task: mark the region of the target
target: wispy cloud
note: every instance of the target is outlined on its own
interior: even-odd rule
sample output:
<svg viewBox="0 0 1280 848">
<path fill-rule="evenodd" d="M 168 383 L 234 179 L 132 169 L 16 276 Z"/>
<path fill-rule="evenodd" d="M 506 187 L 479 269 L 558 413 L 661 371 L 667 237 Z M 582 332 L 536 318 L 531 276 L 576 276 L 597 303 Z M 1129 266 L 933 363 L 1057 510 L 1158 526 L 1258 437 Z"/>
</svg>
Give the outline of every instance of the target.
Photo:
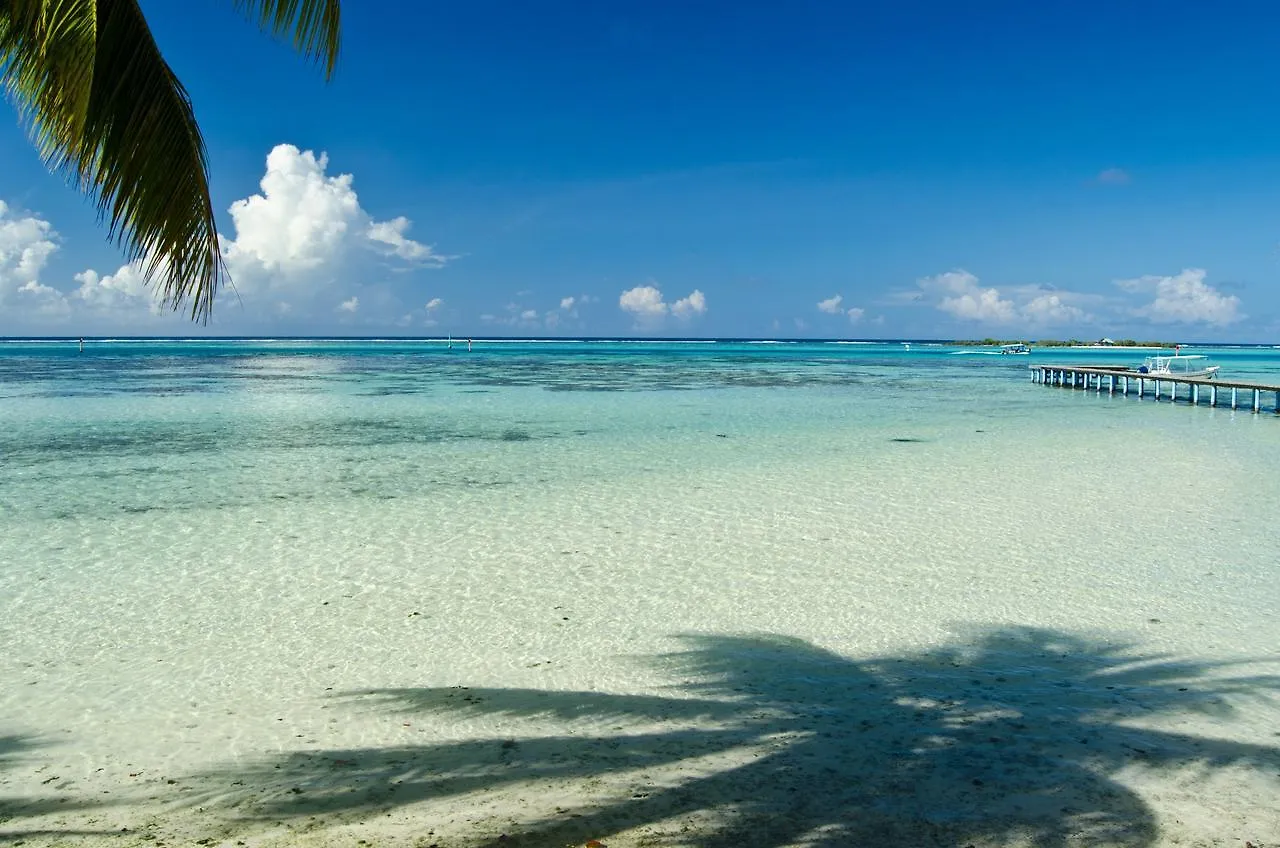
<svg viewBox="0 0 1280 848">
<path fill-rule="evenodd" d="M 1116 167 L 1111 167 L 1101 171 L 1096 175 L 1095 180 L 1098 184 L 1115 186 L 1120 185 L 1127 185 L 1132 181 L 1132 177 L 1126 170 Z"/>
</svg>

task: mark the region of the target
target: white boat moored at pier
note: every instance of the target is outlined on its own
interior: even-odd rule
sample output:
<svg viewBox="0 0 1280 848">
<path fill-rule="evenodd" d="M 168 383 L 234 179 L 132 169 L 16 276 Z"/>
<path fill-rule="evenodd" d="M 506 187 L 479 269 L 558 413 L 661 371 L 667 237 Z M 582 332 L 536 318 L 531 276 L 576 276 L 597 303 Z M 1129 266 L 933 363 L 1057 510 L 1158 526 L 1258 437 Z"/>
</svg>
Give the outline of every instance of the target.
<svg viewBox="0 0 1280 848">
<path fill-rule="evenodd" d="M 1176 354 L 1171 356 L 1148 356 L 1137 370 L 1139 374 L 1157 377 L 1174 377 L 1178 378 L 1195 377 L 1214 378 L 1221 366 L 1212 364 L 1206 355 L 1184 355 Z"/>
</svg>

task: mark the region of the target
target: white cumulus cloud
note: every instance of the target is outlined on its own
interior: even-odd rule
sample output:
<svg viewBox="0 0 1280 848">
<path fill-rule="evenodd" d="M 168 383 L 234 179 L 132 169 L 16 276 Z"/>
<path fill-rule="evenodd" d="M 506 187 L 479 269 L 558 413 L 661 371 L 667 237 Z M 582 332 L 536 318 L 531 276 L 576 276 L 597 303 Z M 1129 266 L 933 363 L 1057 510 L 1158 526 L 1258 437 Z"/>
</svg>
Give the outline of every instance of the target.
<svg viewBox="0 0 1280 848">
<path fill-rule="evenodd" d="M 816 307 L 822 312 L 833 315 L 845 315 L 853 325 L 857 323 L 865 316 L 865 309 L 858 307 L 844 308 L 843 303 L 843 295 L 836 294 L 831 297 L 818 302 Z"/>
<path fill-rule="evenodd" d="M 405 310 L 385 275 L 391 271 L 441 267 L 450 258 L 409 237 L 410 221 L 403 216 L 378 221 L 362 208 L 350 174 L 328 175 L 326 156 L 283 144 L 271 149 L 260 184 L 261 192 L 230 204 L 233 232 L 222 237 L 222 251 L 235 288 L 226 287 L 214 311 L 214 322 L 268 322 L 291 316 L 303 321 L 329 315 L 333 302 L 365 303 L 373 321 L 394 322 Z M 60 239 L 50 223 L 34 215 L 19 214 L 0 201 L 0 304 L 11 328 L 28 327 L 34 332 L 57 324 L 83 331 L 125 332 L 154 327 L 166 320 L 174 330 L 187 325 L 185 310 L 175 315 L 157 304 L 153 287 L 147 284 L 138 268 L 130 263 L 109 274 L 91 268 L 61 282 L 39 279 L 51 255 L 58 250 Z M 351 279 L 366 281 L 361 285 L 349 285 Z"/>
<path fill-rule="evenodd" d="M 996 323 L 1006 323 L 1015 320 L 1017 312 L 1013 303 L 1000 297 L 998 289 L 987 288 L 952 297 L 944 298 L 938 307 L 960 319 Z"/>
<path fill-rule="evenodd" d="M 430 247 L 405 236 L 411 222 L 403 216 L 386 221 L 376 221 L 362 208 L 350 174 L 327 175 L 328 156 L 281 143 L 268 154 L 265 172 L 259 183 L 261 193 L 233 202 L 230 210 L 236 237 L 224 241 L 224 254 L 233 273 L 256 275 L 265 272 L 280 272 L 288 278 L 319 268 L 352 248 L 369 248 L 379 253 L 434 266 L 442 265 L 450 258 L 439 255 Z"/>
<path fill-rule="evenodd" d="M 438 254 L 432 247 L 407 237 L 410 221 L 402 216 L 379 222 L 361 206 L 351 174 L 327 174 L 328 156 L 282 143 L 269 151 L 259 193 L 231 203 L 230 210 L 235 237 L 223 239 L 223 252 L 237 292 L 250 311 L 259 299 L 275 301 L 286 295 L 295 308 L 331 299 L 339 288 L 348 288 L 340 297 L 354 294 L 343 280 L 374 277 L 381 262 L 391 262 L 397 270 L 441 267 L 451 258 Z"/>
<path fill-rule="evenodd" d="M 0 292 L 36 281 L 48 259 L 57 249 L 57 235 L 48 221 L 29 215 L 19 216 L 0 200 L 0 284 L 5 287 Z"/>
<path fill-rule="evenodd" d="M 1135 314 L 1156 323 L 1202 323 L 1214 326 L 1224 326 L 1241 320 L 1245 317 L 1240 311 L 1241 302 L 1237 296 L 1224 294 L 1204 281 L 1208 273 L 1204 269 L 1188 268 L 1173 276 L 1149 275 L 1134 279 L 1116 281 L 1119 287 L 1130 292 L 1152 293 L 1154 299 L 1135 310 Z"/>
<path fill-rule="evenodd" d="M 266 160 L 266 171 L 259 184 L 262 192 L 232 203 L 230 211 L 236 236 L 224 243 L 225 258 L 234 274 L 244 277 L 269 272 L 281 272 L 287 277 L 317 268 L 327 263 L 351 240 L 367 234 L 373 223 L 362 210 L 352 185 L 353 175 L 326 176 L 327 156 L 281 144 L 272 149 Z"/>
<path fill-rule="evenodd" d="M 58 235 L 49 222 L 31 215 L 20 215 L 0 200 L 0 308 L 7 312 L 33 312 L 47 318 L 65 313 L 69 310 L 61 294 L 55 289 L 40 283 L 39 278 L 49 258 L 57 249 Z"/>
<path fill-rule="evenodd" d="M 619 300 L 619 306 L 625 311 L 630 312 L 641 318 L 659 318 L 665 315 L 668 308 L 659 289 L 653 286 L 637 286 L 622 293 Z"/>
<path fill-rule="evenodd" d="M 705 295 L 699 290 L 695 289 L 691 294 L 676 301 L 671 307 L 672 314 L 678 319 L 687 320 L 705 313 L 707 308 Z"/>
<path fill-rule="evenodd" d="M 965 270 L 959 269 L 924 278 L 918 281 L 919 287 L 927 292 L 940 292 L 953 295 L 961 295 L 970 293 L 978 288 L 979 281 L 976 276 Z"/>
<path fill-rule="evenodd" d="M 91 269 L 77 274 L 74 278 L 80 285 L 73 296 L 98 310 L 135 311 L 140 305 L 148 304 L 152 314 L 159 314 L 162 310 L 160 303 L 156 300 L 141 271 L 133 264 L 122 265 L 114 274 L 103 276 Z"/>
<path fill-rule="evenodd" d="M 1098 298 L 1034 285 L 1009 287 L 1005 289 L 982 285 L 978 277 L 965 270 L 954 270 L 916 281 L 922 303 L 930 303 L 937 309 L 958 319 L 989 324 L 1023 324 L 1037 326 L 1090 322 L 1094 317 L 1074 303 Z M 896 302 L 911 302 L 906 298 L 898 296 Z"/>
<path fill-rule="evenodd" d="M 1060 324 L 1086 321 L 1089 317 L 1085 311 L 1064 301 L 1062 295 L 1053 293 L 1046 293 L 1034 297 L 1022 306 L 1022 313 L 1031 323 L 1044 324 Z"/>
<path fill-rule="evenodd" d="M 443 298 L 435 297 L 428 301 L 425 308 L 429 312 L 437 309 L 444 304 Z"/>
<path fill-rule="evenodd" d="M 113 274 L 104 276 L 90 269 L 73 276 L 79 288 L 63 290 L 40 279 L 49 259 L 59 248 L 60 237 L 49 222 L 33 215 L 19 214 L 0 200 L 0 310 L 7 314 L 11 329 L 24 325 L 32 331 L 46 331 L 55 328 L 96 331 L 109 327 L 108 322 L 132 315 L 145 317 L 148 327 L 155 323 L 149 316 L 164 315 L 163 310 L 137 269 L 131 265 L 123 266 Z"/>
<path fill-rule="evenodd" d="M 351 313 L 357 312 L 359 308 L 359 300 L 357 296 L 353 296 L 343 302 L 336 308 L 340 311 Z"/>
<path fill-rule="evenodd" d="M 955 270 L 918 280 L 918 285 L 924 292 L 941 298 L 935 304 L 938 309 L 960 319 L 989 323 L 1006 323 L 1014 320 L 1018 314 L 1015 305 L 1011 300 L 1002 298 L 997 288 L 981 288 L 977 276 L 963 270 Z"/>
<path fill-rule="evenodd" d="M 843 299 L 842 295 L 838 294 L 817 303 L 817 308 L 821 311 L 830 314 L 839 314 L 843 311 L 841 306 Z"/>
<path fill-rule="evenodd" d="M 672 304 L 665 303 L 661 290 L 651 284 L 632 288 L 623 292 L 618 300 L 620 308 L 634 315 L 638 325 L 652 328 L 660 324 L 669 315 L 685 321 L 704 314 L 707 310 L 707 299 L 701 291 L 696 289 L 687 296 L 679 299 Z"/>
</svg>

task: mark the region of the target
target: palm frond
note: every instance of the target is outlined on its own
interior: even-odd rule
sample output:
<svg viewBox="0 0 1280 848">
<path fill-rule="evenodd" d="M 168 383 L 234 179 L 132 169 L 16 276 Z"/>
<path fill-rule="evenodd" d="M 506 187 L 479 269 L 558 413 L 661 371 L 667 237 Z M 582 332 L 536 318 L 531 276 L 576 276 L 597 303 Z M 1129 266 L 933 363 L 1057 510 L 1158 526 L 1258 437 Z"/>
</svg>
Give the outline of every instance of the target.
<svg viewBox="0 0 1280 848">
<path fill-rule="evenodd" d="M 161 55 L 136 0 L 97 0 L 98 30 L 92 91 L 85 123 L 85 144 L 76 166 L 83 172 L 92 160 L 92 178 L 101 214 L 108 220 L 110 237 L 124 244 L 130 259 L 139 263 L 149 280 L 159 275 L 163 302 L 175 310 L 189 299 L 192 319 L 207 321 L 219 284 L 225 276 L 208 185 L 208 168 L 204 146 L 187 93 Z"/>
<path fill-rule="evenodd" d="M 158 287 L 162 301 L 176 311 L 189 303 L 192 320 L 207 322 L 217 290 L 226 279 L 209 191 L 207 156 L 188 95 L 161 55 L 136 0 L 0 0 L 0 85 L 14 103 L 47 165 L 66 174 L 94 200 L 112 238 Z M 238 8 L 275 36 L 290 36 L 299 52 L 324 64 L 327 77 L 332 75 L 339 51 L 340 0 L 236 0 Z"/>
<path fill-rule="evenodd" d="M 236 6 L 263 29 L 280 38 L 291 39 L 295 49 L 309 59 L 323 63 L 327 80 L 332 77 L 340 50 L 340 0 L 236 0 Z"/>
<path fill-rule="evenodd" d="M 17 105 L 21 120 L 31 128 L 33 138 L 47 162 L 55 158 L 58 150 L 70 147 L 81 134 L 92 82 L 97 18 L 94 0 L 0 0 L 0 76 L 7 94 Z"/>
<path fill-rule="evenodd" d="M 108 222 L 109 235 L 158 287 L 162 301 L 175 311 L 189 301 L 192 319 L 207 322 L 218 287 L 225 277 L 208 185 L 208 167 L 203 143 L 187 93 L 163 59 L 136 0 L 5 0 L 7 19 L 0 27 L 0 68 L 9 96 L 16 101 L 48 166 L 66 173 L 95 200 L 101 218 Z"/>
</svg>

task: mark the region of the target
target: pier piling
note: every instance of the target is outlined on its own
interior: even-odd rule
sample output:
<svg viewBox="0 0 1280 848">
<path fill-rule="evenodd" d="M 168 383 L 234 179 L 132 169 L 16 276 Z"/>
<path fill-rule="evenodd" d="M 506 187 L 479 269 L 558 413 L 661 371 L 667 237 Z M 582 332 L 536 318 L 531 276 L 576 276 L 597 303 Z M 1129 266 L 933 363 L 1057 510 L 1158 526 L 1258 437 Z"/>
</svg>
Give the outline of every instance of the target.
<svg viewBox="0 0 1280 848">
<path fill-rule="evenodd" d="M 1241 390 L 1252 392 L 1250 410 L 1257 414 L 1264 410 L 1263 395 L 1274 395 L 1274 402 L 1268 411 L 1280 414 L 1280 386 L 1249 381 L 1222 380 L 1210 377 L 1156 377 L 1123 367 L 1072 367 L 1039 365 L 1030 366 L 1033 372 L 1033 381 L 1048 386 L 1090 389 L 1101 395 L 1105 383 L 1109 397 L 1116 394 L 1118 384 L 1122 395 L 1129 396 L 1131 377 L 1136 379 L 1135 394 L 1140 399 L 1145 398 L 1148 382 L 1152 383 L 1152 398 L 1161 401 L 1168 385 L 1168 401 L 1175 403 L 1179 402 L 1179 387 L 1186 386 L 1186 401 L 1192 406 L 1201 405 L 1201 387 L 1208 388 L 1207 405 L 1215 409 L 1219 404 L 1219 389 L 1230 389 L 1230 403 L 1232 411 L 1239 408 L 1239 394 Z"/>
</svg>

